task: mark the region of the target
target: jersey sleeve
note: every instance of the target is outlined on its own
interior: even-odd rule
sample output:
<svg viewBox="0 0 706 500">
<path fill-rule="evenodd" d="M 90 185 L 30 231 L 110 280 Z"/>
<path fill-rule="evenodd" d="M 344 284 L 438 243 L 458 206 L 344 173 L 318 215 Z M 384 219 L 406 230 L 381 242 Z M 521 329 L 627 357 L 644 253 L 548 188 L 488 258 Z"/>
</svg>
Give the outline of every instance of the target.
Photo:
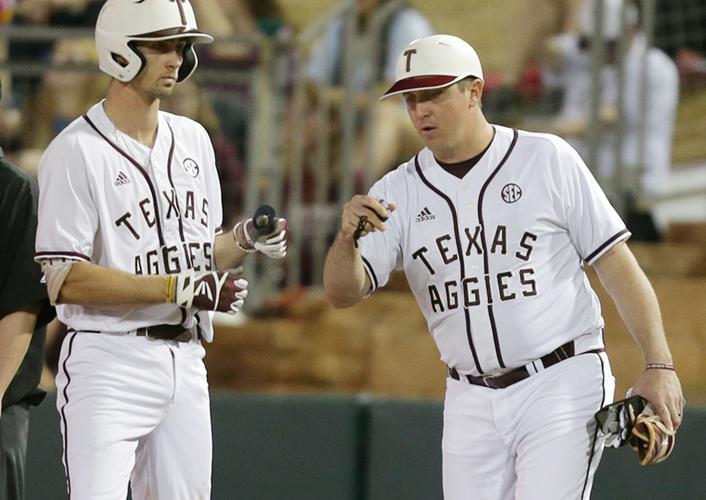
<svg viewBox="0 0 706 500">
<path fill-rule="evenodd" d="M 91 191 L 87 170 L 80 153 L 71 153 L 65 141 L 62 145 L 51 144 L 40 160 L 38 180 L 40 188 L 35 260 L 50 258 L 62 258 L 71 260 L 90 261 L 93 254 L 93 243 L 98 227 L 98 214 Z"/>
<path fill-rule="evenodd" d="M 580 256 L 590 266 L 616 244 L 629 238 L 631 234 L 580 156 L 570 145 L 563 141 L 559 145 L 557 159 L 563 181 L 562 205 L 567 228 L 571 239 Z"/>
<path fill-rule="evenodd" d="M 366 296 L 373 294 L 379 287 L 383 287 L 389 280 L 390 273 L 401 264 L 401 227 L 402 229 L 400 206 L 396 206 L 396 210 L 392 212 L 385 223 L 386 230 L 372 232 L 358 240 L 359 247 L 365 271 L 370 279 L 371 287 Z M 397 198 L 391 187 L 391 177 L 388 175 L 376 183 L 369 191 L 368 195 L 380 200 L 395 201 Z"/>
</svg>

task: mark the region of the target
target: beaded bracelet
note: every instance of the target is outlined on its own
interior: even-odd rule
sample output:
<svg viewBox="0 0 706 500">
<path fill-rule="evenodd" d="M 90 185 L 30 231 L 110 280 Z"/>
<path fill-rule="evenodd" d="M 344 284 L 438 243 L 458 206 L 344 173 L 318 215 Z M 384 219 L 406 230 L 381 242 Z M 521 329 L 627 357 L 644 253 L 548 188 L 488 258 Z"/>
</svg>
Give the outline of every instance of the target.
<svg viewBox="0 0 706 500">
<path fill-rule="evenodd" d="M 675 371 L 673 364 L 659 363 L 648 363 L 645 365 L 645 369 L 661 369 L 666 370 Z"/>
</svg>

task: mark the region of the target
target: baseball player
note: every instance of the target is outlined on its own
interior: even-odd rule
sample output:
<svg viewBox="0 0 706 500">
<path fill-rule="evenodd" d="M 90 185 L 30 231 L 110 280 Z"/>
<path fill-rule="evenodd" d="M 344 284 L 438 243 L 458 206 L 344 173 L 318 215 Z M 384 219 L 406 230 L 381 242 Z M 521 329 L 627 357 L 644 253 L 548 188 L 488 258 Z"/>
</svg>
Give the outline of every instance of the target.
<svg viewBox="0 0 706 500">
<path fill-rule="evenodd" d="M 551 135 L 525 132 L 487 123 L 482 111 L 483 73 L 476 51 L 462 39 L 447 35 L 434 35 L 411 42 L 397 60 L 396 82 L 383 97 L 403 94 L 411 120 L 426 146 L 415 157 L 378 181 L 366 196 L 357 195 L 344 206 L 340 230 L 326 259 L 324 281 L 326 294 L 335 307 L 349 307 L 385 285 L 393 268 L 403 269 L 448 371 L 443 434 L 443 487 L 446 500 L 543 500 L 588 498 L 603 447 L 595 434 L 594 413 L 613 399 L 614 381 L 604 349 L 600 304 L 586 277 L 585 266 L 593 266 L 643 352 L 646 368 L 632 389 L 647 398 L 669 427 L 678 427 L 685 404 L 664 333 L 655 294 L 625 243 L 630 234 L 577 154 L 564 140 Z"/>
<path fill-rule="evenodd" d="M 212 146 L 204 127 L 189 119 L 159 111 L 160 102 L 193 73 L 198 62 L 192 45 L 212 41 L 212 36 L 199 32 L 189 0 L 107 0 L 98 17 L 95 34 L 100 68 L 112 78 L 105 98 L 68 126 L 50 145 L 41 159 L 39 171 L 40 195 L 36 257 L 45 273 L 50 299 L 57 303 L 57 315 L 70 330 L 62 346 L 56 380 L 68 492 L 71 500 L 125 500 L 129 482 L 134 500 L 202 500 L 210 498 L 211 457 L 212 453 L 209 400 L 202 340 L 212 341 L 211 311 L 238 312 L 247 294 L 247 281 L 228 269 L 237 265 L 246 253 L 260 251 L 273 258 L 283 258 L 287 249 L 286 220 L 277 219 L 273 233 L 256 240 L 252 220 L 244 220 L 223 235 L 220 191 Z"/>
</svg>

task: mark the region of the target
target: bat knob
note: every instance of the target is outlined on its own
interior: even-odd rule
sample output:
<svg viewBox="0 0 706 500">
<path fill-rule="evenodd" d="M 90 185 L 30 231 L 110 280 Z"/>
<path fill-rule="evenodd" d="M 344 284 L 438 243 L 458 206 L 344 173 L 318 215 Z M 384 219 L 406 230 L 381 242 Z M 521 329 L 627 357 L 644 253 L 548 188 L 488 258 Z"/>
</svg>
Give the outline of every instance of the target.
<svg viewBox="0 0 706 500">
<path fill-rule="evenodd" d="M 275 230 L 276 214 L 274 208 L 268 205 L 260 205 L 255 212 L 252 218 L 256 237 L 259 237 L 271 233 Z"/>
</svg>

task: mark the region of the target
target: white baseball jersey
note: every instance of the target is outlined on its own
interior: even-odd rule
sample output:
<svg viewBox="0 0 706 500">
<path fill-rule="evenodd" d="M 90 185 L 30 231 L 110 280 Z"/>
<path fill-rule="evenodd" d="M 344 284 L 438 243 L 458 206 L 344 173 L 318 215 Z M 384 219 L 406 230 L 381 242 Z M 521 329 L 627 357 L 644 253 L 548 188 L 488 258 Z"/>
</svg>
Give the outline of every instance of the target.
<svg viewBox="0 0 706 500">
<path fill-rule="evenodd" d="M 378 181 L 370 190 L 370 195 L 396 204 L 383 232 L 373 232 L 359 240 L 364 266 L 372 284 L 371 292 L 387 283 L 391 270 L 403 269 L 444 362 L 464 374 L 496 374 L 531 362 L 576 338 L 577 352 L 603 347 L 601 307 L 582 266 L 593 263 L 611 247 L 631 235 L 578 154 L 564 140 L 552 135 L 523 132 L 495 125 L 496 134 L 487 151 L 461 180 L 439 166 L 428 148 Z"/>
<path fill-rule="evenodd" d="M 52 141 L 42 157 L 39 170 L 40 193 L 36 259 L 61 258 L 88 262 L 132 273 L 160 275 L 179 273 L 191 269 L 197 272 L 214 268 L 214 237 L 221 232 L 222 213 L 220 188 L 212 145 L 205 129 L 199 124 L 185 117 L 159 111 L 157 138 L 152 150 L 118 130 L 107 116 L 101 102 L 91 108 L 86 115 L 77 119 Z M 197 320 L 203 339 L 212 340 L 212 329 L 208 313 L 188 311 L 172 304 L 123 306 L 90 306 L 65 304 L 57 306 L 57 315 L 62 322 L 77 330 L 110 331 L 131 331 L 141 327 L 165 323 L 192 327 Z"/>
</svg>

